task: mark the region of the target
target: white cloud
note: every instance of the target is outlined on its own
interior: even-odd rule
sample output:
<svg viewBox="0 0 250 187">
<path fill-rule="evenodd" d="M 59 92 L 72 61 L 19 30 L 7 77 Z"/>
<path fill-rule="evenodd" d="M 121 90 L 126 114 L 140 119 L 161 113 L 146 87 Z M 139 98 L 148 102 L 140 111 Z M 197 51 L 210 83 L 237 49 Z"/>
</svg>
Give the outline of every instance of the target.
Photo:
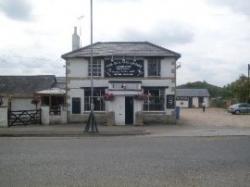
<svg viewBox="0 0 250 187">
<path fill-rule="evenodd" d="M 188 81 L 205 80 L 209 82 L 221 85 L 228 83 L 238 77 L 244 69 L 250 58 L 249 50 L 250 46 L 250 29 L 248 16 L 226 4 L 218 5 L 210 2 L 213 0 L 191 0 L 187 1 L 179 0 L 138 0 L 134 1 L 130 0 L 122 0 L 118 1 L 112 0 L 94 0 L 94 41 L 133 40 L 149 40 L 170 49 L 181 53 L 182 68 L 178 70 L 178 83 L 184 83 Z M 0 74 L 52 74 L 52 73 L 64 75 L 63 60 L 59 56 L 71 50 L 71 36 L 74 25 L 81 25 L 83 45 L 89 44 L 89 1 L 75 0 L 68 1 L 54 0 L 42 0 L 44 1 L 30 0 L 20 1 L 14 0 L 17 2 L 21 2 L 28 7 L 27 15 L 22 16 L 21 14 L 15 18 L 7 15 L 6 10 L 0 16 L 1 27 L 0 32 L 0 62 L 1 66 L 0 70 Z M 83 14 L 84 18 L 80 21 L 76 19 Z M 28 20 L 33 20 L 19 22 L 15 19 Z"/>
</svg>

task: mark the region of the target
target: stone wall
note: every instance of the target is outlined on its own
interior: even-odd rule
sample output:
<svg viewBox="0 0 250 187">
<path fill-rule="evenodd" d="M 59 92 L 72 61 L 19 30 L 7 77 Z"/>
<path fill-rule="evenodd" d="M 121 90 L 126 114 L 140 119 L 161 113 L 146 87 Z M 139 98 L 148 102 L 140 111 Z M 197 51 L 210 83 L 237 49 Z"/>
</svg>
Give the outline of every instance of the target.
<svg viewBox="0 0 250 187">
<path fill-rule="evenodd" d="M 142 124 L 146 125 L 161 124 L 176 124 L 176 120 L 174 112 L 172 115 L 166 115 L 166 113 L 164 112 L 137 112 L 136 115 L 136 124 L 138 125 L 142 125 Z"/>
<path fill-rule="evenodd" d="M 95 112 L 96 119 L 98 124 L 103 125 L 114 125 L 114 112 Z M 87 123 L 88 117 L 89 117 L 89 113 L 86 113 L 82 114 L 71 114 L 69 117 L 69 123 Z"/>
<path fill-rule="evenodd" d="M 145 125 L 164 124 L 176 124 L 175 114 L 174 113 L 171 115 L 166 115 L 166 113 L 164 112 L 144 112 L 138 111 L 140 112 L 136 112 L 135 117 L 135 125 Z M 96 119 L 98 124 L 103 125 L 115 125 L 115 116 L 114 112 L 97 112 L 95 113 Z M 86 113 L 82 114 L 75 114 L 70 115 L 70 123 L 87 123 L 89 113 Z"/>
</svg>

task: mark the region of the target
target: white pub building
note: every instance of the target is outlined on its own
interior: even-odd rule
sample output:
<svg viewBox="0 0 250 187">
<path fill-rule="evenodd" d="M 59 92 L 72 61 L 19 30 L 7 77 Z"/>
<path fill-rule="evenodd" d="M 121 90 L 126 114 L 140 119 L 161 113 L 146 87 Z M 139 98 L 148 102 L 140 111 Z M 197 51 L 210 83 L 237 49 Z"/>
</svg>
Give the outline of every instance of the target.
<svg viewBox="0 0 250 187">
<path fill-rule="evenodd" d="M 92 45 L 93 51 L 93 68 L 94 90 L 94 109 L 98 124 L 119 125 L 130 125 L 134 124 L 139 125 L 156 123 L 160 124 L 175 123 L 175 105 L 176 71 L 176 61 L 180 58 L 180 54 L 148 42 L 97 42 Z M 86 46 L 79 49 L 79 38 L 75 31 L 73 38 L 73 51 L 62 55 L 62 58 L 66 60 L 66 91 L 67 117 L 69 123 L 80 122 L 86 122 L 88 118 L 90 110 L 91 83 L 90 79 L 91 73 L 91 65 L 90 60 L 91 50 L 91 46 Z"/>
</svg>

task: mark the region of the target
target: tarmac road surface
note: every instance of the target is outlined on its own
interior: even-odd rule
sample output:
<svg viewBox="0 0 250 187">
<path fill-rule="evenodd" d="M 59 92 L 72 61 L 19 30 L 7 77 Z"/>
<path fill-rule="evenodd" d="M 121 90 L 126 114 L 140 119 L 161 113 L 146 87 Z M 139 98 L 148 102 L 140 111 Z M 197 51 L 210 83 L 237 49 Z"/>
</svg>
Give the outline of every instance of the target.
<svg viewBox="0 0 250 187">
<path fill-rule="evenodd" d="M 178 186 L 207 186 L 211 187 L 216 186 L 249 186 L 250 182 L 250 136 L 231 136 L 209 137 L 171 137 L 127 136 L 125 137 L 85 137 L 81 138 L 73 137 L 42 138 L 44 137 L 22 138 L 10 138 L 4 137 L 0 138 L 0 186 L 8 187 L 9 186 L 61 186 L 95 186 L 110 187 L 115 186 L 119 187 L 132 186 Z"/>
</svg>

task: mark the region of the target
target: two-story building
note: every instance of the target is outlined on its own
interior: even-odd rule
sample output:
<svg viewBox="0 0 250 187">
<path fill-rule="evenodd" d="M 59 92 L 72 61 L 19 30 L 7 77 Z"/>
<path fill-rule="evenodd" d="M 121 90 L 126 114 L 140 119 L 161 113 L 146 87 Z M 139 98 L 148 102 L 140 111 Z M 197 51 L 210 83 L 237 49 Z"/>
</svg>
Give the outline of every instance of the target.
<svg viewBox="0 0 250 187">
<path fill-rule="evenodd" d="M 120 125 L 156 123 L 165 124 L 175 122 L 175 105 L 176 71 L 176 61 L 180 58 L 180 54 L 148 42 L 97 42 L 92 45 L 93 55 L 93 69 L 94 95 L 93 100 L 95 113 L 98 123 L 103 123 Z M 86 122 L 90 111 L 91 103 L 91 65 L 90 61 L 91 51 L 91 45 L 71 51 L 61 56 L 66 60 L 66 90 L 68 122 Z"/>
</svg>

